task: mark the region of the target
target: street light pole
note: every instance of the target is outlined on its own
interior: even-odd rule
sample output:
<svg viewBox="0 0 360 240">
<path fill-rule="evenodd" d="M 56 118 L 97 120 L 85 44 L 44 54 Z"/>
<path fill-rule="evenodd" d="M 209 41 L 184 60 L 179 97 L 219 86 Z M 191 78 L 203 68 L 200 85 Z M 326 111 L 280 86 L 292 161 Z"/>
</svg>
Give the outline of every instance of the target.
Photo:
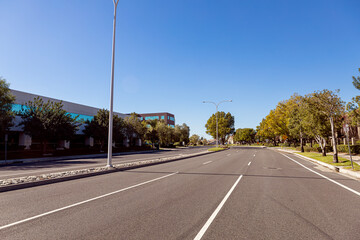
<svg viewBox="0 0 360 240">
<path fill-rule="evenodd" d="M 349 131 L 350 129 L 348 124 L 347 123 L 344 127 L 345 134 L 347 139 L 349 154 L 351 162 L 352 169 L 354 170 L 354 168 L 352 158 L 350 145 L 349 140 Z"/>
<path fill-rule="evenodd" d="M 109 121 L 109 125 L 108 144 L 108 150 L 107 167 L 112 167 L 112 149 L 113 129 L 113 97 L 114 77 L 114 72 L 115 52 L 115 42 L 116 22 L 116 15 L 117 5 L 119 1 L 120 0 L 113 0 L 114 8 L 113 30 L 112 54 L 112 58 L 111 77 L 110 96 L 110 102 Z"/>
<path fill-rule="evenodd" d="M 218 107 L 221 103 L 226 102 L 232 102 L 232 100 L 222 100 L 224 101 L 219 101 L 221 102 L 217 103 L 210 101 L 203 101 L 203 103 L 211 103 L 215 105 L 216 107 L 216 115 L 215 113 L 216 117 L 216 145 L 217 149 L 219 147 L 218 140 Z"/>
</svg>

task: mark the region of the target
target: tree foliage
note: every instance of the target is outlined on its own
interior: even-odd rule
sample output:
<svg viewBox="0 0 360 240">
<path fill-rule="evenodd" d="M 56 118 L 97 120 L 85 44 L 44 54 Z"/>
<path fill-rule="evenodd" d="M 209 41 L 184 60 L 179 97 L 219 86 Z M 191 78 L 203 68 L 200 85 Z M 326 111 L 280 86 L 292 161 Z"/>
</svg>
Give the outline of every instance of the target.
<svg viewBox="0 0 360 240">
<path fill-rule="evenodd" d="M 10 93 L 9 85 L 5 80 L 0 77 L 0 136 L 3 136 L 8 129 L 12 126 L 12 123 L 14 116 L 13 112 L 10 110 L 12 109 L 12 105 L 15 101 L 15 97 Z"/>
<path fill-rule="evenodd" d="M 99 109 L 97 113 L 91 121 L 87 120 L 86 125 L 84 130 L 84 134 L 89 137 L 93 137 L 96 143 L 100 144 L 100 150 L 102 150 L 108 140 L 109 122 L 109 111 L 105 109 Z M 116 143 L 122 143 L 124 139 L 125 133 L 125 124 L 124 120 L 116 115 L 113 115 L 113 141 Z"/>
<path fill-rule="evenodd" d="M 234 133 L 235 129 L 234 128 L 234 116 L 232 116 L 229 112 L 225 114 L 225 112 L 218 112 L 218 133 L 219 139 L 222 144 L 224 144 L 228 136 Z M 206 133 L 210 135 L 215 139 L 216 139 L 216 114 L 215 112 L 208 120 L 205 126 L 207 130 L 206 129 Z"/>
<path fill-rule="evenodd" d="M 255 141 L 255 137 L 256 133 L 254 129 L 250 128 L 242 128 L 244 129 L 238 128 L 240 129 L 237 129 L 234 135 L 234 142 L 244 142 L 249 144 L 254 142 Z"/>
<path fill-rule="evenodd" d="M 192 145 L 198 145 L 200 140 L 200 136 L 196 134 L 194 134 L 189 138 L 190 142 L 188 142 Z"/>
<path fill-rule="evenodd" d="M 74 135 L 78 125 L 77 118 L 78 117 L 74 118 L 68 113 L 64 110 L 62 102 L 58 102 L 48 101 L 45 103 L 39 96 L 32 101 L 28 101 L 23 107 L 19 113 L 18 113 L 22 118 L 20 125 L 24 127 L 24 132 L 35 138 L 39 139 L 42 143 L 44 152 L 46 152 L 46 145 L 48 141 L 66 140 L 70 140 Z"/>
</svg>

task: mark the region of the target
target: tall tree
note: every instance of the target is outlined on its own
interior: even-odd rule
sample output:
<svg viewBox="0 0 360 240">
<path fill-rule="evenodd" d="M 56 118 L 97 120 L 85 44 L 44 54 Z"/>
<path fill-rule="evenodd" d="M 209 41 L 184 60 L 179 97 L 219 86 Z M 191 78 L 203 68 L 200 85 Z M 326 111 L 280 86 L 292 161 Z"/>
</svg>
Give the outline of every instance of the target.
<svg viewBox="0 0 360 240">
<path fill-rule="evenodd" d="M 8 130 L 13 124 L 12 121 L 14 117 L 14 113 L 11 111 L 15 98 L 11 93 L 9 88 L 9 84 L 4 79 L 0 77 L 0 134 L 1 138 Z"/>
<path fill-rule="evenodd" d="M 256 133 L 254 129 L 250 128 L 242 128 L 244 129 L 238 128 L 240 129 L 237 129 L 234 135 L 234 142 L 245 142 L 249 144 L 254 142 L 255 141 L 255 137 Z"/>
<path fill-rule="evenodd" d="M 62 102 L 58 102 L 48 101 L 45 103 L 41 98 L 37 97 L 32 101 L 28 101 L 19 113 L 18 113 L 22 118 L 20 125 L 24 127 L 24 132 L 28 134 L 34 138 L 38 138 L 40 140 L 43 147 L 43 152 L 46 152 L 47 143 L 51 140 L 70 140 L 75 133 L 78 126 L 77 118 L 78 117 L 74 118 L 68 113 L 64 110 Z"/>
<path fill-rule="evenodd" d="M 327 117 L 328 121 L 330 122 L 332 139 L 333 151 L 334 151 L 333 160 L 334 163 L 338 163 L 337 141 L 336 140 L 336 125 L 341 119 L 344 112 L 344 103 L 337 94 L 340 91 L 338 90 L 335 92 L 325 89 L 324 90 L 315 92 L 312 95 L 312 101 L 313 107 L 318 113 L 322 114 Z"/>
<path fill-rule="evenodd" d="M 160 145 L 164 147 L 169 146 L 174 143 L 174 128 L 173 128 L 169 126 L 162 120 L 161 120 L 157 123 L 156 128 L 156 129 L 160 143 Z"/>
<path fill-rule="evenodd" d="M 185 145 L 189 143 L 190 128 L 184 123 L 181 125 L 176 125 L 175 128 L 175 142 L 180 142 L 182 144 L 184 143 Z"/>
<path fill-rule="evenodd" d="M 218 112 L 218 133 L 219 139 L 222 144 L 224 144 L 228 136 L 234 133 L 235 129 L 234 128 L 234 116 L 232 116 L 229 112 L 225 114 L 225 112 Z M 205 126 L 207 130 L 206 133 L 210 135 L 215 139 L 216 139 L 216 117 L 215 112 L 208 120 Z"/>
<path fill-rule="evenodd" d="M 190 140 L 190 144 L 195 145 L 197 145 L 199 142 L 200 138 L 201 137 L 195 134 L 194 134 L 189 138 Z"/>
<path fill-rule="evenodd" d="M 145 139 L 151 142 L 153 148 L 154 148 L 156 143 L 158 143 L 159 139 L 158 133 L 157 130 L 157 125 L 159 122 L 159 120 L 155 119 L 151 119 L 153 120 L 147 120 L 146 122 L 147 126 L 147 130 L 145 135 Z"/>
<path fill-rule="evenodd" d="M 138 114 L 134 113 L 131 113 L 130 116 L 125 118 L 126 130 L 125 129 L 126 136 L 128 139 L 130 143 L 130 146 L 133 146 L 135 143 L 135 139 L 137 138 L 142 140 L 143 141 L 144 141 L 146 132 L 146 125 L 139 119 Z"/>
</svg>

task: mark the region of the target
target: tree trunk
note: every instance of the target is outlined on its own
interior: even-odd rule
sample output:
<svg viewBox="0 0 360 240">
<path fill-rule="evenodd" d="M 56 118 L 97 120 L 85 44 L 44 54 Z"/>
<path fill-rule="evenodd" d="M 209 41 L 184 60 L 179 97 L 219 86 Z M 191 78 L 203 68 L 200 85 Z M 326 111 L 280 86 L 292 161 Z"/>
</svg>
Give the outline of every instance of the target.
<svg viewBox="0 0 360 240">
<path fill-rule="evenodd" d="M 47 150 L 47 142 L 48 141 L 45 140 L 41 141 L 42 143 L 43 154 L 46 154 Z"/>
<path fill-rule="evenodd" d="M 333 155 L 333 163 L 338 163 L 338 159 L 337 144 L 336 138 L 335 134 L 334 123 L 333 117 L 330 117 L 331 129 L 332 134 L 333 150 L 334 154 Z"/>
<path fill-rule="evenodd" d="M 303 139 L 302 133 L 300 130 L 300 142 L 301 152 L 304 152 L 304 148 Z"/>
<path fill-rule="evenodd" d="M 326 141 L 323 137 L 319 136 L 315 136 L 315 139 L 317 143 L 318 143 L 321 148 L 322 152 L 322 156 L 326 156 Z"/>
</svg>

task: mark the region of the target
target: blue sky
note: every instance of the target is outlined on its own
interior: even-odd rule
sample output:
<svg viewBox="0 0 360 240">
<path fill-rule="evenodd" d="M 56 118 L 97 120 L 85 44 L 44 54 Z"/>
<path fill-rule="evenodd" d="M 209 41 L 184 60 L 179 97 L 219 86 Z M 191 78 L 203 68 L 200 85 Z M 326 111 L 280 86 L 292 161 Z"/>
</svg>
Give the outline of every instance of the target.
<svg viewBox="0 0 360 240">
<path fill-rule="evenodd" d="M 206 137 L 204 124 L 215 110 L 214 105 L 202 104 L 202 100 L 219 101 L 231 98 L 233 102 L 220 105 L 220 110 L 232 113 L 235 117 L 235 128 L 255 127 L 279 101 L 287 99 L 294 93 L 305 94 L 326 88 L 332 90 L 341 89 L 340 95 L 346 102 L 359 93 L 352 85 L 351 75 L 359 76 L 360 58 L 360 1 L 340 0 L 284 1 L 216 0 L 120 0 L 117 17 L 114 110 L 123 113 L 169 112 L 175 114 L 177 124 L 186 123 L 191 127 L 191 133 Z M 0 0 L 0 75 L 8 81 L 13 89 L 19 90 L 101 108 L 109 108 L 113 8 L 112 0 L 63 0 L 59 1 L 39 0 Z"/>
</svg>

